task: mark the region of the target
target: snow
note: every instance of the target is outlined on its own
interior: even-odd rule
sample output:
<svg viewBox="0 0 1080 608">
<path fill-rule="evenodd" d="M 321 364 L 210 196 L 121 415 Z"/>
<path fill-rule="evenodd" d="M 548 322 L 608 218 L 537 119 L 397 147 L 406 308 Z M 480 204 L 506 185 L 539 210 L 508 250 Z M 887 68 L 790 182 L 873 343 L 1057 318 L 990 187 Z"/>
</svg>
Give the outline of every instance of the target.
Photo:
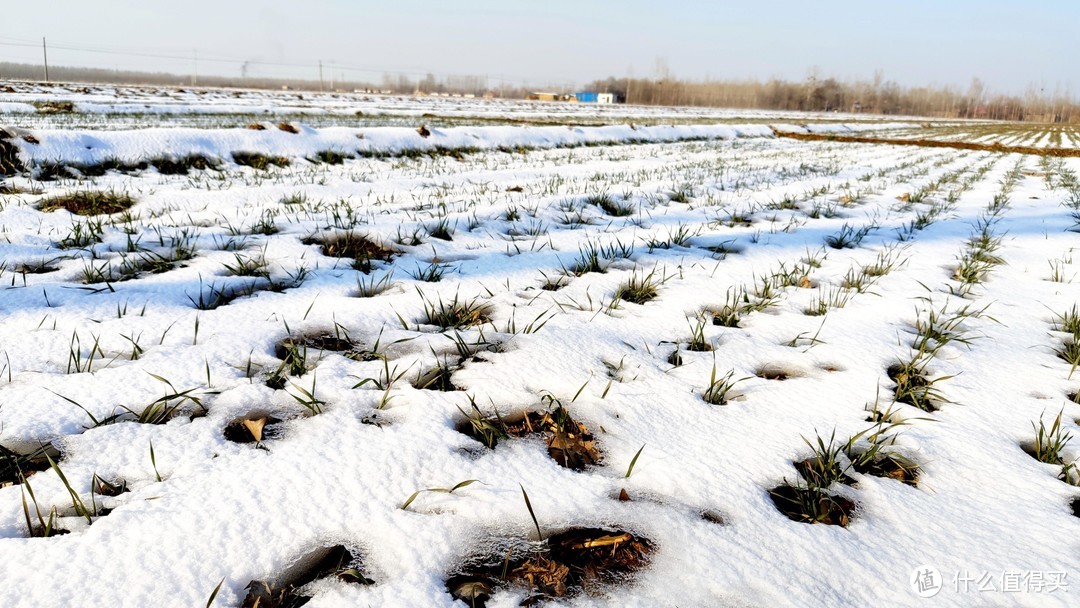
<svg viewBox="0 0 1080 608">
<path fill-rule="evenodd" d="M 110 160 L 132 163 L 163 157 L 181 158 L 188 155 L 200 155 L 226 160 L 234 152 L 253 152 L 298 158 L 312 157 L 319 152 L 330 150 L 349 154 L 386 153 L 393 154 L 408 150 L 426 151 L 442 149 L 545 148 L 632 142 L 664 142 L 699 139 L 732 139 L 738 137 L 772 137 L 772 130 L 766 125 L 713 125 L 566 127 L 456 127 L 430 130 L 430 136 L 421 136 L 416 129 L 390 127 L 365 129 L 295 127 L 300 133 L 284 131 L 271 124 L 264 129 L 148 129 L 136 131 L 68 131 L 36 130 L 33 135 L 41 143 L 33 144 L 15 139 L 25 163 L 60 162 L 78 164 L 95 164 Z"/>
<path fill-rule="evenodd" d="M 27 103 L 13 102 L 0 102 L 0 114 L 12 114 L 33 113 L 37 112 L 37 108 L 31 104 Z"/>
<path fill-rule="evenodd" d="M 0 445 L 23 450 L 51 441 L 62 450 L 61 471 L 86 501 L 93 476 L 126 481 L 131 492 L 99 500 L 113 511 L 88 523 L 70 514 L 70 496 L 54 471 L 39 472 L 28 479 L 43 510 L 56 505 L 69 535 L 28 539 L 19 484 L 0 490 L 0 606 L 203 606 L 220 580 L 215 606 L 239 606 L 249 580 L 276 580 L 314 549 L 342 543 L 359 551 L 372 586 L 320 580 L 310 606 L 453 606 L 443 581 L 495 540 L 535 535 L 520 489 L 526 489 L 544 534 L 579 526 L 628 529 L 656 545 L 649 564 L 629 581 L 564 601 L 572 606 L 866 606 L 1075 605 L 1075 590 L 957 591 L 953 576 L 1065 572 L 1074 584 L 1080 521 L 1068 507 L 1080 492 L 1020 448 L 1034 438 L 1033 422 L 1056 417 L 1075 435 L 1080 407 L 1067 398 L 1080 384 L 1054 352 L 1065 338 L 1051 323 L 1080 297 L 1068 192 L 1032 174 L 1021 175 L 994 230 L 1004 237 L 999 264 L 964 297 L 956 295 L 955 260 L 1009 172 L 1040 170 L 1039 159 L 985 152 L 796 141 L 771 136 L 774 120 L 747 124 L 434 128 L 428 139 L 409 128 L 196 129 L 32 130 L 37 146 L 15 138 L 24 162 L 90 163 L 196 153 L 221 158 L 241 149 L 302 159 L 324 150 L 481 149 L 458 158 L 356 158 L 339 167 L 303 162 L 262 172 L 232 164 L 186 176 L 116 172 L 80 182 L 7 181 L 27 193 L 1 196 Z M 859 505 L 848 527 L 794 522 L 774 507 L 768 490 L 799 477 L 793 463 L 811 456 L 806 440 L 849 437 L 869 427 L 867 406 L 877 401 L 904 420 L 893 449 L 919 464 L 918 485 L 850 472 L 858 484 L 831 488 Z M 604 460 L 580 473 L 557 466 L 539 439 L 507 439 L 491 451 L 454 429 L 472 397 L 481 409 L 506 416 L 544 408 L 545 393 L 556 398 L 596 435 Z M 966 305 L 987 311 L 962 323 L 972 341 L 944 346 L 928 365 L 947 401 L 933 413 L 893 402 L 887 366 L 910 356 L 915 323 L 930 309 L 955 311 Z M 492 305 L 491 323 L 457 331 L 462 339 L 500 345 L 453 373 L 454 392 L 415 389 L 410 382 L 445 357 L 456 358 L 455 332 L 422 323 L 425 303 L 457 298 Z M 739 327 L 702 326 L 713 352 L 686 351 L 697 315 L 723 305 L 727 291 L 800 263 L 810 255 L 822 263 L 806 273 L 814 288 L 784 287 L 770 309 L 745 315 Z M 50 194 L 89 189 L 125 191 L 136 199 L 130 222 L 109 223 L 93 248 L 57 249 L 81 217 L 35 209 Z M 386 243 L 428 230 L 445 217 L 454 238 L 395 245 L 399 256 L 367 276 L 301 240 L 349 228 Z M 383 354 L 387 363 L 309 351 L 309 371 L 275 391 L 265 381 L 279 364 L 273 346 L 288 336 L 337 331 Z M 309 279 L 282 292 L 264 291 L 208 311 L 192 306 L 208 286 L 244 284 L 225 270 L 236 254 L 265 258 L 275 281 L 306 267 Z M 167 272 L 106 284 L 82 282 L 87 266 L 120 264 L 130 238 L 161 254 L 187 238 L 197 255 Z M 201 398 L 208 415 L 153 425 L 127 421 L 86 429 L 124 406 L 138 411 L 172 390 L 154 375 Z M 842 287 L 846 275 L 893 250 L 897 267 L 824 317 L 804 314 L 815 298 Z M 611 260 L 607 272 L 570 277 L 562 290 L 541 290 L 590 245 L 634 245 L 630 258 Z M 225 440 L 222 430 L 238 417 L 268 412 L 285 421 L 262 449 Z M 955 207 L 903 243 L 896 236 L 929 202 L 905 205 L 897 199 L 952 175 L 927 200 L 942 206 L 956 189 Z M 659 297 L 644 304 L 612 303 L 626 281 L 656 269 Z M 741 378 L 728 405 L 707 405 L 701 396 L 713 369 Z M 911 590 L 911 576 L 926 563 L 943 573 L 943 590 L 929 601 Z M 830 249 L 823 241 L 845 226 L 876 225 L 855 249 Z M 89 372 L 69 373 L 73 335 L 82 363 L 97 339 L 103 355 Z M 630 216 L 613 218 L 586 200 L 599 192 L 634 208 Z M 376 297 L 356 298 L 357 283 L 389 273 L 393 284 Z M 469 478 L 481 481 L 451 493 L 424 493 L 405 511 L 399 507 L 416 489 L 450 487 Z M 487 605 L 517 606 L 526 592 L 507 589 Z M 52 260 L 56 273 L 22 274 L 16 266 Z M 441 282 L 413 277 L 431 264 L 447 264 Z M 301 406 L 302 388 L 326 403 L 316 416 Z M 405 371 L 389 391 L 360 381 Z M 680 244 L 649 249 L 647 241 L 672 239 L 682 229 L 691 235 Z M 756 376 L 767 364 L 789 372 L 784 382 Z M 266 217 L 281 230 L 273 235 L 249 234 Z M 869 127 L 842 122 L 812 132 L 847 132 Z M 704 247 L 725 243 L 740 252 L 721 258 Z M 1050 171 L 1080 170 L 1077 159 L 1065 159 Z M 1055 261 L 1070 282 L 1046 280 Z M 667 362 L 679 341 L 683 365 Z M 703 511 L 719 513 L 723 525 L 702 519 Z M 232 239 L 243 239 L 239 253 L 222 248 Z"/>
<path fill-rule="evenodd" d="M 869 123 L 853 123 L 849 124 L 837 123 L 809 123 L 804 125 L 788 124 L 787 123 L 774 125 L 779 131 L 795 133 L 832 134 L 844 134 L 857 133 L 863 131 L 874 131 L 900 129 L 909 129 L 916 125 L 904 122 L 873 122 Z"/>
<path fill-rule="evenodd" d="M 13 92 L 0 92 L 0 103 L 36 104 L 59 103 L 71 104 L 73 112 L 34 113 L 19 117 L 19 124 L 34 128 L 115 130 L 140 129 L 150 125 L 169 127 L 239 127 L 258 120 L 292 120 L 319 126 L 415 126 L 424 123 L 450 127 L 461 123 L 485 125 L 497 122 L 561 124 L 573 123 L 610 124 L 633 122 L 640 124 L 676 124 L 801 122 L 824 123 L 881 123 L 878 117 L 852 113 L 812 113 L 742 109 L 636 106 L 620 104 L 590 104 L 413 95 L 385 95 L 357 93 L 231 89 L 199 89 L 164 87 L 121 87 L 105 85 L 55 85 L 47 87 L 19 82 Z M 891 121 L 926 122 L 918 117 L 892 116 Z M 0 110 L 0 122 L 4 122 L 6 112 Z"/>
<path fill-rule="evenodd" d="M 865 121 L 866 115 L 847 113 L 809 115 L 797 112 L 739 109 L 648 106 L 629 106 L 621 104 L 589 104 L 474 98 L 460 98 L 420 95 L 388 95 L 360 93 L 234 89 L 201 89 L 193 88 L 58 84 L 47 87 L 30 83 L 19 83 L 14 92 L 0 94 L 0 101 L 36 102 L 65 101 L 73 103 L 77 111 L 85 113 L 134 114 L 227 114 L 231 113 L 270 114 L 324 114 L 347 115 L 393 114 L 421 117 L 425 114 L 444 116 L 473 116 L 480 114 L 486 117 L 548 118 L 557 116 L 569 120 L 576 118 L 616 117 L 669 120 L 691 118 L 701 120 L 743 118 L 765 120 L 805 118 L 812 115 L 817 120 Z"/>
</svg>

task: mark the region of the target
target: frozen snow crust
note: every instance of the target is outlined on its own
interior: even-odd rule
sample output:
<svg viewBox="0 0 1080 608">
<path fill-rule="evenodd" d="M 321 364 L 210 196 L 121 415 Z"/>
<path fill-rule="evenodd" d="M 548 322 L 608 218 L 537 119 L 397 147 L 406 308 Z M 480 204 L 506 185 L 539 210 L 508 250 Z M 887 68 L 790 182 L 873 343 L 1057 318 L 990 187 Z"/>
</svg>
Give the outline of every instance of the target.
<svg viewBox="0 0 1080 608">
<path fill-rule="evenodd" d="M 1073 606 L 1080 559 L 1073 443 L 1049 455 L 1033 448 L 1040 432 L 1077 433 L 1075 327 L 1067 321 L 1080 296 L 1076 255 L 1077 160 L 775 138 L 769 126 L 527 127 L 373 128 L 280 129 L 269 122 L 264 130 L 15 131 L 11 139 L 29 170 L 0 182 L 0 465 L 17 461 L 27 475 L 0 477 L 0 606 L 204 606 L 220 582 L 213 606 L 241 606 L 252 580 L 287 586 L 327 547 L 345 546 L 364 581 L 336 566 L 302 587 L 312 606 L 465 606 L 459 575 L 482 578 L 467 590 L 491 590 L 488 607 L 516 606 L 539 591 L 525 583 L 523 560 L 544 546 L 564 561 L 618 553 L 628 568 L 547 601 L 570 606 Z M 157 156 L 205 155 L 221 162 L 176 176 L 138 165 Z M 45 164 L 94 165 L 113 159 L 134 167 L 39 181 Z M 258 169 L 232 162 L 235 151 L 287 157 L 291 163 Z M 400 154 L 440 147 L 470 151 L 459 156 Z M 353 156 L 333 165 L 316 157 L 328 149 Z M 497 576 L 511 548 L 509 582 Z"/>
<path fill-rule="evenodd" d="M 20 155 L 27 164 L 54 163 L 96 164 L 109 160 L 133 163 L 159 157 L 179 158 L 193 154 L 228 160 L 234 152 L 255 152 L 295 158 L 311 157 L 326 150 L 352 155 L 391 155 L 413 152 L 569 147 L 626 143 L 653 143 L 709 139 L 733 139 L 737 137 L 772 137 L 772 130 L 766 125 L 723 125 L 563 127 L 454 127 L 443 129 L 427 129 L 428 136 L 421 136 L 417 129 L 386 127 L 363 129 L 336 127 L 317 129 L 291 124 L 285 131 L 270 122 L 259 129 L 149 129 L 134 131 L 64 131 L 34 130 L 33 137 L 40 142 L 34 145 L 21 139 L 12 140 L 19 145 Z"/>
</svg>

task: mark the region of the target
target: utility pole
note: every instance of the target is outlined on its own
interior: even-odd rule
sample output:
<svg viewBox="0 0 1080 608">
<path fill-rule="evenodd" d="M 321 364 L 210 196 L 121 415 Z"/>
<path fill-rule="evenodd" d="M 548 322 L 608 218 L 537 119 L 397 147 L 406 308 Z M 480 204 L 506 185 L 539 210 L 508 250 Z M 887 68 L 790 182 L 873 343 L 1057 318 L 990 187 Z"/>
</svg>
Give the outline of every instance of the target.
<svg viewBox="0 0 1080 608">
<path fill-rule="evenodd" d="M 193 52 L 194 59 L 192 81 L 192 85 L 193 87 L 197 86 L 198 68 L 198 64 L 197 49 L 194 49 Z"/>
<path fill-rule="evenodd" d="M 48 68 L 47 51 L 46 40 L 44 36 L 42 40 L 43 44 L 43 51 L 44 65 L 45 79 L 46 83 L 50 82 Z"/>
<path fill-rule="evenodd" d="M 323 82 L 323 73 L 322 62 L 320 59 L 318 63 L 319 67 L 319 74 L 320 88 L 320 92 L 323 92 L 324 87 Z"/>
</svg>

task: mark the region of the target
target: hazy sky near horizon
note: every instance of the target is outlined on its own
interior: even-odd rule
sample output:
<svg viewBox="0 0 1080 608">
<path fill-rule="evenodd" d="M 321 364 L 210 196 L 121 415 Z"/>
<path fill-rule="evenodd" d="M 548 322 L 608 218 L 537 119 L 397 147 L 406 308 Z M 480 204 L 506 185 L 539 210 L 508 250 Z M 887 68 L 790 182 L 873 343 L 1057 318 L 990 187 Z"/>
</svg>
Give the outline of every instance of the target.
<svg viewBox="0 0 1080 608">
<path fill-rule="evenodd" d="M 788 0 L 742 2 L 606 0 L 524 2 L 409 0 L 380 2 L 332 0 L 233 0 L 169 2 L 118 0 L 3 0 L 0 4 L 0 61 L 41 62 L 40 37 L 48 37 L 50 64 L 208 74 L 293 77 L 318 78 L 318 61 L 324 61 L 327 77 L 378 82 L 384 72 L 423 75 L 471 74 L 534 84 L 582 83 L 609 76 L 656 77 L 659 59 L 679 78 L 805 78 L 815 65 L 821 76 L 871 79 L 876 70 L 904 85 L 951 84 L 964 88 L 977 76 L 994 91 L 1021 93 L 1030 83 L 1049 92 L 1080 81 L 1077 64 L 1080 3 L 1073 0 L 977 0 L 882 2 L 848 0 L 816 2 Z"/>
</svg>

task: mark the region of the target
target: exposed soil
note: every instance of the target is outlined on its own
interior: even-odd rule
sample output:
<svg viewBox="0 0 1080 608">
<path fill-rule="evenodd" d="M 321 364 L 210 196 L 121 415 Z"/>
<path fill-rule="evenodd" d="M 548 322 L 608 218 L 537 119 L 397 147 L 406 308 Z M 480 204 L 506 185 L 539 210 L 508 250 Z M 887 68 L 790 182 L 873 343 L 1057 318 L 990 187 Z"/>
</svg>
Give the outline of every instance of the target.
<svg viewBox="0 0 1080 608">
<path fill-rule="evenodd" d="M 126 481 L 121 479 L 112 481 L 95 476 L 92 488 L 93 493 L 99 496 L 112 497 L 118 496 L 129 491 Z"/>
<path fill-rule="evenodd" d="M 729 255 L 741 253 L 742 249 L 729 244 L 721 244 L 719 245 L 702 247 L 722 259 Z"/>
<path fill-rule="evenodd" d="M 246 586 L 247 592 L 242 604 L 242 608 L 297 608 L 308 603 L 313 597 L 304 593 L 302 588 L 309 583 L 319 579 L 335 577 L 344 582 L 356 584 L 373 584 L 373 581 L 364 575 L 361 562 L 344 546 L 338 545 L 315 552 L 323 557 L 309 556 L 302 561 L 312 561 L 310 566 L 289 576 L 287 580 L 270 582 L 253 580 Z"/>
<path fill-rule="evenodd" d="M 18 150 L 16 146 L 8 141 L 3 135 L 7 135 L 5 131 L 0 130 L 0 176 L 10 176 L 15 175 L 24 171 L 25 167 L 18 155 Z"/>
<path fill-rule="evenodd" d="M 702 519 L 710 523 L 718 525 L 726 525 L 726 522 L 722 515 L 718 512 L 713 510 L 706 510 L 701 513 Z"/>
<path fill-rule="evenodd" d="M 769 364 L 762 367 L 758 370 L 756 375 L 761 378 L 769 380 L 784 381 L 793 378 L 800 377 L 804 374 L 796 371 L 791 371 L 780 365 L 774 364 Z"/>
<path fill-rule="evenodd" d="M 928 389 L 933 383 L 922 374 L 910 371 L 900 364 L 893 364 L 887 370 L 887 376 L 897 384 L 895 391 L 897 401 L 932 412 L 938 409 L 930 400 L 919 395 L 926 395 Z"/>
<path fill-rule="evenodd" d="M 291 336 L 278 343 L 275 347 L 275 357 L 286 361 L 297 347 L 334 352 L 349 353 L 354 350 L 355 344 L 349 340 L 337 335 L 326 333 L 322 333 L 306 336 Z"/>
<path fill-rule="evenodd" d="M 569 284 L 570 280 L 565 277 L 556 277 L 547 280 L 541 285 L 541 289 L 547 291 L 556 291 L 564 287 Z"/>
<path fill-rule="evenodd" d="M 216 167 L 216 163 L 201 155 L 191 155 L 179 159 L 167 158 L 163 157 L 150 160 L 150 164 L 156 168 L 158 172 L 164 175 L 187 175 L 191 169 L 195 169 L 204 170 Z"/>
<path fill-rule="evenodd" d="M 39 209 L 45 212 L 60 209 L 64 209 L 74 214 L 85 216 L 119 213 L 133 206 L 136 201 L 126 193 L 99 191 L 81 191 L 68 194 L 54 196 L 41 201 Z"/>
<path fill-rule="evenodd" d="M 935 148 L 948 148 L 979 151 L 994 152 L 1005 154 L 1024 154 L 1040 156 L 1061 157 L 1080 157 L 1080 148 L 1046 148 L 1006 145 L 999 143 L 986 144 L 973 142 L 924 139 L 895 139 L 876 137 L 824 134 L 797 133 L 774 130 L 775 136 L 804 141 L 824 141 L 850 143 L 862 143 Z"/>
<path fill-rule="evenodd" d="M 564 408 L 560 406 L 549 412 L 530 412 L 523 417 L 509 418 L 482 419 L 475 416 L 457 425 L 457 430 L 483 443 L 493 449 L 500 438 L 518 438 L 535 435 L 543 436 L 547 442 L 549 456 L 562 466 L 577 471 L 583 470 L 586 466 L 599 464 L 602 458 L 594 437 L 586 426 L 574 420 Z"/>
<path fill-rule="evenodd" d="M 831 494 L 824 490 L 811 487 L 799 487 L 785 484 L 770 490 L 769 494 L 778 510 L 794 521 L 805 523 L 818 523 L 846 527 L 856 507 L 855 503 L 843 497 Z"/>
<path fill-rule="evenodd" d="M 539 434 L 544 436 L 547 440 L 549 456 L 562 466 L 574 470 L 583 470 L 586 466 L 599 464 L 601 457 L 600 451 L 596 446 L 594 437 L 585 425 L 572 419 L 565 408 L 560 407 L 550 412 L 538 413 L 530 413 L 515 423 L 509 423 L 506 428 L 507 436 L 516 437 Z"/>
<path fill-rule="evenodd" d="M 50 466 L 44 452 L 38 450 L 30 454 L 22 454 L 6 448 L 0 445 L 0 488 L 20 483 L 23 476 L 28 477 L 37 472 L 48 470 Z"/>
<path fill-rule="evenodd" d="M 260 443 L 273 436 L 273 426 L 282 423 L 280 419 L 267 415 L 265 416 L 252 416 L 236 419 L 229 423 L 223 430 L 224 437 L 228 440 L 237 443 Z"/>
<path fill-rule="evenodd" d="M 845 485 L 853 485 L 856 481 L 845 474 L 842 474 L 838 463 L 832 462 L 828 471 L 824 470 L 826 466 L 819 457 L 815 457 L 792 463 L 801 476 L 809 485 L 817 487 L 823 487 L 829 485 L 828 481 L 834 479 Z"/>
<path fill-rule="evenodd" d="M 371 261 L 388 262 L 392 260 L 396 252 L 392 249 L 355 232 L 346 233 L 321 239 L 313 237 L 302 240 L 303 244 L 312 245 L 319 245 L 323 254 L 328 257 L 345 258 L 350 258 L 354 260 L 354 268 L 366 272 L 370 272 L 372 268 Z"/>
<path fill-rule="evenodd" d="M 678 367 L 682 365 L 684 361 L 680 352 L 677 348 L 667 359 L 667 363 L 676 367 Z"/>
<path fill-rule="evenodd" d="M 234 162 L 240 165 L 252 167 L 257 170 L 263 170 L 267 169 L 271 166 L 284 167 L 290 166 L 291 162 L 289 158 L 281 156 L 269 156 L 258 153 L 246 152 L 233 152 L 232 155 Z"/>
<path fill-rule="evenodd" d="M 908 462 L 904 458 L 886 454 L 875 459 L 869 463 L 854 462 L 853 468 L 860 473 L 877 477 L 893 479 L 912 486 L 916 486 L 918 481 L 919 469 L 914 463 Z"/>
<path fill-rule="evenodd" d="M 452 382 L 452 373 L 457 370 L 455 367 L 439 366 L 419 375 L 413 385 L 417 389 L 449 392 L 462 390 Z"/>
<path fill-rule="evenodd" d="M 71 113 L 75 112 L 75 106 L 73 102 L 69 101 L 50 100 L 48 101 L 34 102 L 33 104 L 39 113 L 46 114 L 54 114 Z"/>
<path fill-rule="evenodd" d="M 531 606 L 545 600 L 602 591 L 604 586 L 625 584 L 630 574 L 646 566 L 653 547 L 649 540 L 624 531 L 595 528 L 575 528 L 553 535 L 541 543 L 503 546 L 488 556 L 474 560 L 458 573 L 447 579 L 446 586 L 451 595 L 471 606 L 483 607 L 499 587 L 526 587 L 531 594 L 521 605 Z"/>
<path fill-rule="evenodd" d="M 28 263 L 19 264 L 13 268 L 14 273 L 27 274 L 45 274 L 58 271 L 59 267 L 48 264 L 43 262 L 38 264 Z"/>
</svg>

